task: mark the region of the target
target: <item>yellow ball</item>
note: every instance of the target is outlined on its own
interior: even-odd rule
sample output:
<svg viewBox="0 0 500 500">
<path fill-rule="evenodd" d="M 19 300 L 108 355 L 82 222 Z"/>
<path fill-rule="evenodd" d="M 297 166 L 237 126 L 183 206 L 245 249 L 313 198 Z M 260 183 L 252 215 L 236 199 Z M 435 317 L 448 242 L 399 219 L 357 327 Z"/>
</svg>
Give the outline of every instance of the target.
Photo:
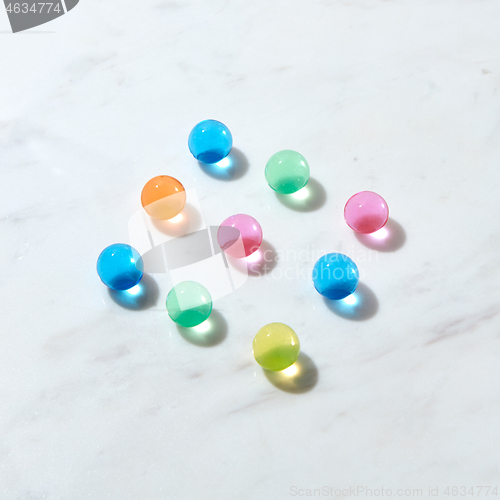
<svg viewBox="0 0 500 500">
<path fill-rule="evenodd" d="M 285 324 L 276 322 L 268 324 L 260 329 L 255 336 L 253 342 L 253 353 L 256 361 L 264 368 L 271 371 L 280 371 L 286 369 L 297 361 L 300 351 L 300 342 L 294 330 Z"/>
</svg>

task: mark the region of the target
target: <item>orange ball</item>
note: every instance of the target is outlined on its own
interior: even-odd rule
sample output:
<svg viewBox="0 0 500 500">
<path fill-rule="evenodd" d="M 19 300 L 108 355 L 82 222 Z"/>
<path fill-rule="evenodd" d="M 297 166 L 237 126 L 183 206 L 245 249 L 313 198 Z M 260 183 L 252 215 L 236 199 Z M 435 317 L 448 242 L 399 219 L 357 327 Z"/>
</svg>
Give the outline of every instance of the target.
<svg viewBox="0 0 500 500">
<path fill-rule="evenodd" d="M 170 219 L 178 215 L 184 208 L 186 201 L 186 195 L 184 186 L 176 179 L 172 177 L 161 175 L 153 178 L 147 182 L 142 191 L 141 198 L 142 205 L 148 215 L 155 219 L 164 220 Z"/>
</svg>

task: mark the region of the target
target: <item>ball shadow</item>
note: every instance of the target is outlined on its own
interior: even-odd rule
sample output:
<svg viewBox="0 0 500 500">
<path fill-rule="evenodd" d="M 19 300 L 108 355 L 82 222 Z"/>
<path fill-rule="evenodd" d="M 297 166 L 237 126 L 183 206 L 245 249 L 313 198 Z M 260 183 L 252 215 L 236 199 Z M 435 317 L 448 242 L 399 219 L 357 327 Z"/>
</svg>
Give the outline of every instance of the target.
<svg viewBox="0 0 500 500">
<path fill-rule="evenodd" d="M 224 318 L 217 310 L 212 310 L 210 317 L 204 322 L 198 326 L 189 328 L 176 325 L 178 331 L 183 338 L 192 344 L 202 347 L 212 347 L 217 345 L 224 341 L 227 336 L 228 329 L 226 320 Z"/>
<path fill-rule="evenodd" d="M 385 226 L 380 230 L 370 234 L 363 234 L 355 232 L 355 235 L 359 242 L 371 249 L 384 252 L 392 252 L 401 248 L 406 243 L 406 233 L 403 227 L 398 222 L 391 218 L 389 218 Z"/>
<path fill-rule="evenodd" d="M 209 176 L 219 180 L 227 181 L 239 179 L 245 175 L 249 167 L 249 163 L 247 158 L 242 151 L 237 148 L 233 147 L 227 157 L 217 163 L 209 164 L 198 161 L 200 168 Z"/>
<path fill-rule="evenodd" d="M 268 241 L 264 239 L 261 244 L 258 250 L 248 257 L 242 258 L 236 258 L 225 255 L 229 266 L 241 273 L 249 276 L 258 277 L 269 273 L 277 266 L 277 250 Z"/>
<path fill-rule="evenodd" d="M 312 359 L 304 353 L 301 352 L 297 361 L 290 367 L 282 371 L 276 372 L 270 371 L 263 369 L 265 376 L 274 386 L 283 391 L 291 393 L 298 394 L 310 391 L 317 384 L 318 378 L 318 370 Z"/>
<path fill-rule="evenodd" d="M 293 210 L 303 212 L 308 212 L 317 210 L 325 204 L 327 197 L 326 189 L 315 178 L 310 178 L 308 183 L 306 186 L 295 193 L 287 195 L 275 192 L 275 194 L 280 203 Z"/>
<path fill-rule="evenodd" d="M 338 300 L 330 300 L 325 297 L 323 298 L 324 302 L 329 309 L 337 315 L 346 319 L 357 321 L 363 321 L 372 318 L 377 312 L 379 308 L 379 303 L 377 297 L 371 289 L 363 283 L 359 283 L 355 292 L 344 299 Z"/>
<path fill-rule="evenodd" d="M 128 290 L 118 290 L 108 289 L 109 296 L 114 302 L 125 309 L 134 310 L 143 310 L 155 306 L 157 302 L 159 294 L 159 289 L 157 284 L 153 278 L 148 274 L 144 274 L 139 284 Z"/>
<path fill-rule="evenodd" d="M 160 232 L 169 236 L 175 237 L 179 237 L 198 230 L 202 227 L 202 217 L 198 210 L 191 203 L 187 203 L 180 214 L 172 219 L 166 220 L 161 220 L 150 218 L 152 225 Z"/>
</svg>

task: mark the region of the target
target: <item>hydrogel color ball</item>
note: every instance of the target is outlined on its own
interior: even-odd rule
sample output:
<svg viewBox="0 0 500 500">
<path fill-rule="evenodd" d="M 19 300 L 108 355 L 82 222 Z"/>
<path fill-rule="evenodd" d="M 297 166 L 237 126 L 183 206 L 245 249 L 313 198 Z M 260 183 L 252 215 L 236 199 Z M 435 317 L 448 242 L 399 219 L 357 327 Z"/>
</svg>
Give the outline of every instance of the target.
<svg viewBox="0 0 500 500">
<path fill-rule="evenodd" d="M 253 342 L 253 351 L 254 357 L 258 364 L 264 368 L 271 371 L 280 371 L 286 369 L 297 361 L 300 351 L 300 342 L 294 330 L 285 324 L 277 322 L 268 324 L 260 329 L 255 336 Z"/>
<path fill-rule="evenodd" d="M 186 194 L 184 186 L 176 179 L 170 176 L 161 175 L 150 179 L 143 188 L 141 196 L 141 202 L 144 209 L 148 215 L 155 219 L 162 220 L 168 220 L 180 214 L 184 207 L 186 202 Z"/>
<path fill-rule="evenodd" d="M 174 286 L 167 295 L 166 304 L 167 311 L 171 319 L 178 324 L 184 327 L 193 327 L 198 325 L 208 319 L 212 311 L 212 299 L 210 294 L 204 286 L 194 281 L 184 281 Z"/>
<path fill-rule="evenodd" d="M 357 288 L 359 281 L 359 273 L 356 264 L 346 255 L 339 253 L 331 253 L 320 257 L 313 267 L 313 282 L 316 289 L 320 294 L 329 299 L 334 300 L 340 300 L 352 294 Z"/>
<path fill-rule="evenodd" d="M 389 214 L 389 210 L 386 202 L 381 196 L 374 192 L 368 191 L 362 191 L 352 196 L 347 202 L 344 209 L 344 216 L 347 224 L 356 232 L 366 234 L 372 233 L 382 228 L 387 222 Z"/>
<path fill-rule="evenodd" d="M 245 214 L 237 214 L 230 217 L 223 221 L 218 230 L 217 237 L 218 244 L 227 255 L 237 258 L 244 258 L 254 253 L 261 245 L 263 237 L 263 232 L 261 226 L 255 218 Z"/>
<path fill-rule="evenodd" d="M 127 290 L 138 284 L 143 277 L 144 267 L 143 261 L 138 251 L 129 245 L 120 243 L 111 245 L 104 249 L 99 256 L 97 262 L 97 272 L 102 282 L 111 289 L 118 290 Z"/>
<path fill-rule="evenodd" d="M 270 187 L 277 192 L 283 194 L 291 194 L 296 192 L 302 188 L 309 182 L 310 172 L 309 166 L 305 158 L 298 152 L 291 150 L 283 150 L 273 155 L 267 163 L 265 170 L 265 177 Z"/>
<path fill-rule="evenodd" d="M 189 134 L 188 145 L 190 151 L 196 159 L 203 163 L 210 164 L 217 163 L 226 157 L 230 152 L 232 147 L 233 141 L 231 133 L 227 127 L 221 122 L 214 120 L 204 120 L 196 125 Z"/>
</svg>

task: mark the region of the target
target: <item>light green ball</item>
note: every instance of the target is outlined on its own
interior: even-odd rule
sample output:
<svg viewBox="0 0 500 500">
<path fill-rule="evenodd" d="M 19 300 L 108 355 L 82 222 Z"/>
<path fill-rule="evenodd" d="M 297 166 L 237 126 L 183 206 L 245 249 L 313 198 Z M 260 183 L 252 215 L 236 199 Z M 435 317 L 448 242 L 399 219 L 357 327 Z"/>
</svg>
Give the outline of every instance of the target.
<svg viewBox="0 0 500 500">
<path fill-rule="evenodd" d="M 283 194 L 292 194 L 303 188 L 309 180 L 310 174 L 309 166 L 306 160 L 300 153 L 290 150 L 283 150 L 273 155 L 267 163 L 265 170 L 265 177 L 270 187 L 277 192 Z"/>
<path fill-rule="evenodd" d="M 185 281 L 174 286 L 167 295 L 166 306 L 169 315 L 172 320 L 183 327 L 193 327 L 198 325 L 208 319 L 212 311 L 212 299 L 210 294 L 204 286 L 194 281 Z"/>
</svg>

